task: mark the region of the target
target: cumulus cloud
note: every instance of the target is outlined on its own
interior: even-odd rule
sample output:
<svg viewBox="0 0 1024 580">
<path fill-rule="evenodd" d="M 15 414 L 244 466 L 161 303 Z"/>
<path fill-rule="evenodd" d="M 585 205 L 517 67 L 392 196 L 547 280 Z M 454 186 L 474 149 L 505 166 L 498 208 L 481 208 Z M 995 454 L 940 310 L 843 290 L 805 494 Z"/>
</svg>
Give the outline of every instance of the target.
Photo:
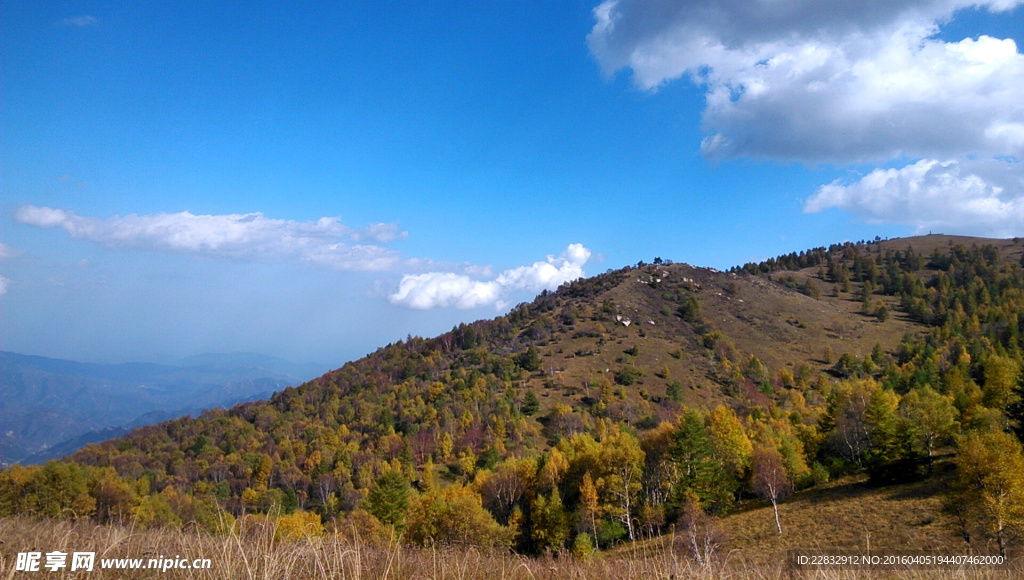
<svg viewBox="0 0 1024 580">
<path fill-rule="evenodd" d="M 394 304 L 422 310 L 438 307 L 454 307 L 462 309 L 468 309 L 497 303 L 501 296 L 501 285 L 495 281 L 476 281 L 465 275 L 452 272 L 432 272 L 423 274 L 403 276 L 397 291 L 389 296 L 389 301 Z"/>
<path fill-rule="evenodd" d="M 384 270 L 398 261 L 397 252 L 378 245 L 408 236 L 394 224 L 374 224 L 362 229 L 349 228 L 336 217 L 323 217 L 316 221 L 303 222 L 269 218 L 258 212 L 245 214 L 198 215 L 187 212 L 118 216 L 105 219 L 80 215 L 68 210 L 27 205 L 16 211 L 15 219 L 21 223 L 44 228 L 61 228 L 73 237 L 103 244 L 109 247 L 164 251 L 240 259 L 297 259 L 317 265 L 343 270 Z"/>
<path fill-rule="evenodd" d="M 962 10 L 975 9 L 997 13 L 1018 9 L 1024 0 L 728 0 L 606 0 L 594 10 L 595 25 L 588 37 L 589 49 L 608 75 L 629 68 L 636 86 L 650 91 L 676 79 L 687 78 L 705 91 L 700 149 L 707 158 L 725 159 L 741 157 L 846 164 L 910 160 L 902 169 L 878 169 L 854 183 L 825 185 L 807 201 L 807 212 L 838 206 L 871 221 L 904 223 L 919 228 L 995 235 L 1022 234 L 1020 161 L 1024 156 L 1024 56 L 1013 40 L 982 35 L 949 42 L 938 37 L 941 28 Z"/>
<path fill-rule="evenodd" d="M 422 274 L 403 276 L 397 291 L 388 296 L 392 304 L 423 310 L 439 307 L 451 307 L 466 309 L 492 305 L 499 309 L 505 306 L 504 299 L 509 293 L 518 290 L 537 292 L 546 289 L 555 289 L 563 283 L 585 276 L 583 267 L 591 256 L 591 251 L 579 243 L 569 244 L 559 257 L 548 255 L 546 260 L 504 271 L 492 280 L 475 280 L 466 274 L 451 272 L 430 272 Z"/>
<path fill-rule="evenodd" d="M 1024 62 L 1014 42 L 985 36 L 948 43 L 934 37 L 941 23 L 953 18 L 958 9 L 975 6 L 998 12 L 1016 7 L 1022 0 L 987 1 L 959 0 L 870 0 L 858 3 L 839 0 L 704 0 L 682 3 L 671 0 L 607 0 L 594 10 L 596 22 L 588 38 L 591 51 L 608 74 L 629 67 L 638 86 L 648 90 L 685 75 L 706 89 L 703 152 L 710 157 L 744 156 L 793 160 L 847 162 L 890 159 L 898 156 L 946 158 L 966 154 L 1020 155 L 1024 145 Z"/>
<path fill-rule="evenodd" d="M 1001 160 L 960 161 L 956 160 L 939 161 L 925 159 L 901 168 L 877 169 L 848 185 L 837 182 L 823 186 L 805 203 L 805 211 L 814 213 L 830 208 L 844 209 L 870 222 L 909 223 L 920 233 L 927 231 L 969 233 L 1007 237 L 1024 234 L 1024 168 L 1020 162 Z"/>
</svg>

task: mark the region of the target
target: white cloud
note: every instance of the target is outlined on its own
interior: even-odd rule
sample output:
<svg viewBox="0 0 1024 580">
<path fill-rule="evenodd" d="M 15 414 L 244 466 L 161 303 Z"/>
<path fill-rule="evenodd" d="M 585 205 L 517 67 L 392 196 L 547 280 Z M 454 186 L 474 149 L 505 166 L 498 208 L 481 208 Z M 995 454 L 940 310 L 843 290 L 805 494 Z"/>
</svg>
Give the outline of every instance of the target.
<svg viewBox="0 0 1024 580">
<path fill-rule="evenodd" d="M 960 9 L 976 5 L 994 11 L 1010 9 L 1022 2 L 975 2 L 968 0 L 867 1 L 863 2 L 808 0 L 700 0 L 683 3 L 672 0 L 608 0 L 594 10 L 596 22 L 588 38 L 591 51 L 608 74 L 629 67 L 638 86 L 648 90 L 687 75 L 706 89 L 704 153 L 709 156 L 744 156 L 793 160 L 846 162 L 890 159 L 898 156 L 947 158 L 968 154 L 1020 155 L 1024 146 L 1024 59 L 1013 41 L 982 37 L 947 43 L 932 36 Z"/>
<path fill-rule="evenodd" d="M 1021 162 L 990 160 L 967 162 L 952 160 L 946 161 L 922 160 L 898 169 L 877 169 L 850 184 L 844 185 L 838 182 L 823 186 L 805 203 L 805 211 L 814 213 L 833 207 L 849 211 L 870 222 L 909 223 L 920 233 L 931 231 L 947 233 L 962 233 L 1008 237 L 1024 235 L 1024 167 Z"/>
<path fill-rule="evenodd" d="M 57 23 L 62 26 L 72 26 L 82 28 L 95 25 L 99 23 L 99 19 L 89 15 L 82 15 L 63 19 Z"/>
<path fill-rule="evenodd" d="M 486 281 L 474 280 L 467 275 L 453 272 L 434 272 L 403 276 L 397 291 L 389 296 L 389 301 L 393 304 L 415 309 L 429 309 L 439 307 L 453 307 L 465 309 L 491 305 L 501 309 L 504 305 L 503 299 L 511 292 L 518 290 L 537 292 L 544 289 L 555 289 L 563 283 L 585 276 L 582 266 L 590 259 L 591 251 L 578 242 L 569 245 L 559 257 L 548 255 L 546 260 L 504 271 L 493 280 Z"/>
<path fill-rule="evenodd" d="M 500 285 L 494 281 L 487 282 L 475 281 L 468 276 L 451 272 L 433 272 L 423 274 L 403 276 L 397 291 L 389 296 L 389 301 L 393 304 L 400 305 L 415 309 L 429 309 L 437 307 L 454 307 L 462 309 L 474 308 L 495 303 L 500 299 L 501 291 Z"/>
<path fill-rule="evenodd" d="M 648 91 L 685 76 L 705 90 L 701 150 L 707 158 L 753 158 L 846 164 L 900 160 L 911 163 L 901 169 L 878 169 L 852 184 L 835 183 L 821 187 L 804 208 L 811 213 L 829 207 L 846 209 L 869 221 L 909 224 L 921 231 L 930 229 L 985 235 L 1011 235 L 1024 233 L 1020 160 L 1024 159 L 1024 55 L 1014 41 L 984 35 L 948 42 L 937 36 L 944 24 L 958 17 L 958 11 L 976 9 L 995 13 L 1018 10 L 1011 18 L 1018 18 L 1023 0 L 693 0 L 607 0 L 594 10 L 595 24 L 588 38 L 590 49 L 607 74 L 629 68 L 637 86 Z"/>
<path fill-rule="evenodd" d="M 16 250 L 8 245 L 0 242 L 0 259 L 6 259 L 14 257 L 20 254 L 19 250 Z"/>
<path fill-rule="evenodd" d="M 0 275 L 0 297 L 6 294 L 9 283 L 9 279 L 8 279 Z"/>
<path fill-rule="evenodd" d="M 314 222 L 305 222 L 268 218 L 261 213 L 210 215 L 198 215 L 187 212 L 118 216 L 105 219 L 78 215 L 72 211 L 27 205 L 15 212 L 15 219 L 22 223 L 45 228 L 60 227 L 73 237 L 100 243 L 110 247 L 165 251 L 241 259 L 296 259 L 322 266 L 343 270 L 384 270 L 398 261 L 398 253 L 378 245 L 358 243 L 366 241 L 386 243 L 408 235 L 394 224 L 375 224 L 363 229 L 354 229 L 343 225 L 338 217 L 324 217 Z"/>
</svg>

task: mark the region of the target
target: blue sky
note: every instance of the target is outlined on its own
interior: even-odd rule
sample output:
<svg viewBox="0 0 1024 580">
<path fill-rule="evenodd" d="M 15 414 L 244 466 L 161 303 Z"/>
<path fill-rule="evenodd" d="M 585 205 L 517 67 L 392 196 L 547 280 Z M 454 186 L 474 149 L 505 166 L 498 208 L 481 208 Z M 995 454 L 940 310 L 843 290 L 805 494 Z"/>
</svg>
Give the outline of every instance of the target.
<svg viewBox="0 0 1024 580">
<path fill-rule="evenodd" d="M 302 9 L 288 3 L 7 2 L 0 3 L 0 349 L 94 361 L 167 360 L 202 352 L 254 351 L 335 366 L 409 334 L 432 336 L 461 321 L 490 317 L 563 281 L 658 257 L 721 268 L 833 242 L 938 231 L 1002 237 L 1024 234 L 1024 11 L 1017 0 L 881 2 L 700 0 L 696 1 L 319 3 Z"/>
</svg>

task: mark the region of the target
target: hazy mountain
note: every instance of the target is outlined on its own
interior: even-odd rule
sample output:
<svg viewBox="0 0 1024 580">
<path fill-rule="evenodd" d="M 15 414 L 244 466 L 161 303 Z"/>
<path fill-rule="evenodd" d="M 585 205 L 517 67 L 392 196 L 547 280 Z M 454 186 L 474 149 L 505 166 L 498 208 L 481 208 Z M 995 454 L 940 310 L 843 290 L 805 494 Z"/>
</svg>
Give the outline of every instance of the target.
<svg viewBox="0 0 1024 580">
<path fill-rule="evenodd" d="M 303 365 L 252 353 L 206 354 L 188 358 L 175 365 L 143 363 L 109 364 L 85 363 L 0 351 L 0 464 L 41 461 L 73 452 L 85 444 L 124 434 L 129 428 L 186 415 L 194 415 L 207 408 L 231 406 L 240 402 L 269 397 L 273 392 L 315 376 L 325 369 L 316 365 Z"/>
</svg>

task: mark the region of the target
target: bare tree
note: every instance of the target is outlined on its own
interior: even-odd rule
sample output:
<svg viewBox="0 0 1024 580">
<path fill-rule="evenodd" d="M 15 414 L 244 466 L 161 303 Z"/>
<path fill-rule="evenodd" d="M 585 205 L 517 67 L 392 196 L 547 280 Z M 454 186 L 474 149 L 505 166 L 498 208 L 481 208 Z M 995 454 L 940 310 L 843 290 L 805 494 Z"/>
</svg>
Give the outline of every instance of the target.
<svg viewBox="0 0 1024 580">
<path fill-rule="evenodd" d="M 701 566 L 709 566 L 714 555 L 721 544 L 721 538 L 713 519 L 707 515 L 701 506 L 698 498 L 694 492 L 687 490 L 682 522 L 685 528 L 685 538 L 689 551 Z"/>
<path fill-rule="evenodd" d="M 337 486 L 336 478 L 331 473 L 324 473 L 317 478 L 316 487 L 321 504 L 322 505 L 326 506 L 328 502 L 328 499 L 335 490 Z"/>
<path fill-rule="evenodd" d="M 771 502 L 773 507 L 776 525 L 781 536 L 782 530 L 778 510 L 778 503 L 787 497 L 793 491 L 793 484 L 782 457 L 778 450 L 773 447 L 758 444 L 753 450 L 753 467 L 752 482 L 753 490 L 758 496 Z"/>
</svg>

